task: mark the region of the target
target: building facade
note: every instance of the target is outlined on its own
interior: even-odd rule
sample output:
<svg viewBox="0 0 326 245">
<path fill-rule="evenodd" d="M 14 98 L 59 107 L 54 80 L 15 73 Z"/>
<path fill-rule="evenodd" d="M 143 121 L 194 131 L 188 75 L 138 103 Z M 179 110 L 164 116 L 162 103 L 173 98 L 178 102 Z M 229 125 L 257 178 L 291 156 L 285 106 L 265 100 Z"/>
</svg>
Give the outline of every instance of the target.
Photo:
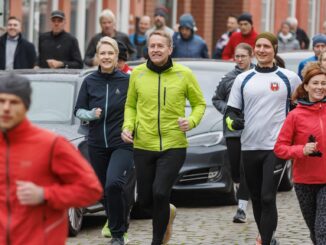
<svg viewBox="0 0 326 245">
<path fill-rule="evenodd" d="M 64 11 L 66 15 L 66 30 L 74 35 L 78 38 L 81 51 L 83 55 L 91 36 L 100 31 L 98 18 L 102 10 L 108 8 L 112 10 L 116 15 L 117 21 L 117 29 L 127 33 L 132 33 L 135 29 L 136 19 L 143 15 L 148 15 L 153 17 L 155 7 L 159 5 L 165 6 L 168 11 L 168 25 L 172 27 L 176 26 L 179 17 L 184 13 L 190 13 L 194 16 L 198 30 L 198 34 L 202 36 L 206 41 L 211 52 L 219 36 L 225 31 L 226 20 L 229 14 L 238 15 L 244 12 L 252 13 L 254 26 L 257 32 L 266 31 L 277 33 L 283 20 L 292 15 L 298 19 L 299 26 L 305 30 L 310 37 L 317 33 L 321 32 L 322 24 L 326 19 L 326 0 L 212 0 L 100 0 L 0 0 L 0 27 L 5 26 L 7 18 L 12 15 L 21 19 L 23 24 L 23 33 L 26 38 L 31 41 L 37 46 L 39 33 L 48 31 L 50 22 L 49 17 L 52 10 L 59 9 Z"/>
</svg>

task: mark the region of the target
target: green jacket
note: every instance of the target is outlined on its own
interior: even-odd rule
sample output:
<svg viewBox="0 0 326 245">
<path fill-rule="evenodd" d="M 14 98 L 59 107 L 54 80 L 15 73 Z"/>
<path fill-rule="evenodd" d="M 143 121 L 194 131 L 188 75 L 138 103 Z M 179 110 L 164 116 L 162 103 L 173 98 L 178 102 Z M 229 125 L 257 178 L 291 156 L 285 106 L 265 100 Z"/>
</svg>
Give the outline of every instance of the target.
<svg viewBox="0 0 326 245">
<path fill-rule="evenodd" d="M 162 151 L 173 148 L 186 148 L 188 144 L 185 133 L 180 130 L 177 121 L 179 117 L 185 117 L 185 113 L 186 99 L 188 99 L 191 105 L 192 111 L 188 118 L 191 128 L 197 127 L 205 111 L 206 103 L 198 83 L 195 77 L 190 69 L 180 64 L 173 63 L 173 66 L 159 74 L 147 68 L 146 63 L 135 68 L 131 74 L 126 103 L 125 106 L 123 129 L 127 129 L 134 134 L 134 148 L 155 151 Z"/>
</svg>

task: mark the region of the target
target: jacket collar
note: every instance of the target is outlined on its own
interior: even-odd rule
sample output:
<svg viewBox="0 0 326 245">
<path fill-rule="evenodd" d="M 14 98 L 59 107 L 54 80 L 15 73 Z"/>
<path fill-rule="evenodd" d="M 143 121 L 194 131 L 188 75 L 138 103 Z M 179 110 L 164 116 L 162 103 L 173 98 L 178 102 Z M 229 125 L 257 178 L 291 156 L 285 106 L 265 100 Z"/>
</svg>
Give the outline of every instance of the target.
<svg viewBox="0 0 326 245">
<path fill-rule="evenodd" d="M 167 63 L 162 66 L 156 66 L 150 59 L 150 58 L 148 59 L 146 64 L 147 68 L 154 72 L 161 74 L 163 72 L 167 70 L 172 67 L 173 67 L 173 63 L 171 58 L 169 55 Z"/>
<path fill-rule="evenodd" d="M 276 71 L 278 68 L 274 63 L 273 66 L 274 67 L 261 67 L 257 64 L 255 67 L 255 69 L 257 72 L 264 73 L 268 73 Z"/>
<path fill-rule="evenodd" d="M 24 135 L 28 130 L 28 129 L 32 127 L 32 124 L 26 117 L 22 122 L 17 125 L 13 128 L 9 130 L 5 131 L 2 131 L 1 134 L 2 137 L 6 137 L 10 140 L 21 139 L 22 135 Z"/>
</svg>

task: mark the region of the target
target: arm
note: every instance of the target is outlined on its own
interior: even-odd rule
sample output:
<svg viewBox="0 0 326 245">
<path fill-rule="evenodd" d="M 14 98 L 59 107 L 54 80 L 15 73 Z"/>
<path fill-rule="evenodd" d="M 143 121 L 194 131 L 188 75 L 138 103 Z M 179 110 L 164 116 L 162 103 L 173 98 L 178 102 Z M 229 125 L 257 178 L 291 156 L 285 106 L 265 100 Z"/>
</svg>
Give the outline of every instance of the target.
<svg viewBox="0 0 326 245">
<path fill-rule="evenodd" d="M 137 103 L 137 95 L 135 85 L 135 77 L 136 75 L 134 71 L 131 74 L 130 79 L 127 96 L 125 105 L 124 116 L 124 121 L 122 129 L 127 131 L 132 134 L 134 130 L 135 120 L 136 122 L 137 109 L 136 111 Z"/>
<path fill-rule="evenodd" d="M 28 68 L 32 68 L 36 65 L 37 61 L 36 53 L 34 44 L 30 43 L 29 42 L 27 51 L 28 61 Z"/>
<path fill-rule="evenodd" d="M 222 55 L 222 59 L 225 60 L 232 60 L 233 58 L 234 51 L 232 42 L 233 44 L 232 34 L 231 36 L 228 43 L 227 44 L 224 49 Z"/>
<path fill-rule="evenodd" d="M 212 102 L 215 107 L 220 113 L 225 114 L 226 109 L 227 105 L 227 98 L 226 83 L 228 79 L 227 76 L 223 76 L 216 89 L 215 94 L 212 99 Z"/>
<path fill-rule="evenodd" d="M 84 61 L 85 65 L 92 67 L 93 65 L 93 61 L 96 51 L 96 36 L 94 36 L 91 40 L 87 48 L 85 53 L 85 57 Z"/>
<path fill-rule="evenodd" d="M 81 56 L 77 39 L 73 38 L 72 50 L 70 51 L 71 53 L 71 60 L 67 61 L 63 61 L 65 69 L 66 68 L 70 68 L 79 69 L 83 68 L 83 64 Z"/>
</svg>

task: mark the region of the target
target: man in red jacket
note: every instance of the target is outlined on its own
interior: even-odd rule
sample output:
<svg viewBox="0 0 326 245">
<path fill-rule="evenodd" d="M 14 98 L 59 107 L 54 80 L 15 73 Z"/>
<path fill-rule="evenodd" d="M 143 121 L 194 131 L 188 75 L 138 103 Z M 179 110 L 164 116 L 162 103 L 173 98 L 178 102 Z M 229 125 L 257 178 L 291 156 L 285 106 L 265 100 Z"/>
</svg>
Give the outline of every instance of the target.
<svg viewBox="0 0 326 245">
<path fill-rule="evenodd" d="M 231 35 L 228 43 L 223 51 L 222 55 L 222 59 L 225 60 L 233 60 L 236 46 L 240 43 L 246 43 L 250 45 L 254 48 L 255 44 L 255 40 L 258 34 L 255 31 L 253 27 L 253 23 L 251 14 L 247 13 L 244 13 L 238 17 L 238 23 L 240 31 L 241 32 L 235 32 Z"/>
<path fill-rule="evenodd" d="M 0 77 L 0 245 L 38 245 L 42 244 L 55 245 L 64 245 L 67 237 L 67 208 L 72 207 L 77 207 L 89 205 L 97 201 L 101 197 L 102 191 L 101 186 L 91 167 L 71 144 L 63 138 L 43 129 L 36 127 L 25 117 L 30 104 L 31 90 L 30 83 L 26 78 L 12 74 Z"/>
</svg>

